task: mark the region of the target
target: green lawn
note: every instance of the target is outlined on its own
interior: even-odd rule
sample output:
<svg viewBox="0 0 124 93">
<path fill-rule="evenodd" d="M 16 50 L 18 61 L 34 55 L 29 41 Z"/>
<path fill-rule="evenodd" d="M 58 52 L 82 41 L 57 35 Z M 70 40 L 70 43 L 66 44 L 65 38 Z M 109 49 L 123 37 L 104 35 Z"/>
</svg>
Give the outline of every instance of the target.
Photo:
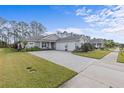
<svg viewBox="0 0 124 93">
<path fill-rule="evenodd" d="M 12 88 L 36 88 L 34 87 L 39 88 L 40 87 L 44 88 L 49 87 L 57 87 L 63 83 L 64 82 L 76 75 L 77 73 L 70 70 L 66 68 L 55 64 L 48 61 L 35 56 L 29 54 L 24 52 L 14 52 L 14 50 L 10 49 L 0 49 L 0 86 L 1 88 L 5 87 L 7 88 L 11 87 Z"/>
<path fill-rule="evenodd" d="M 124 63 L 124 52 L 119 52 L 117 61 L 121 63 Z"/>
<path fill-rule="evenodd" d="M 103 57 L 111 52 L 112 51 L 107 50 L 103 50 L 97 49 L 96 50 L 87 52 L 74 52 L 72 53 L 80 56 L 88 57 L 98 59 L 104 58 Z"/>
</svg>

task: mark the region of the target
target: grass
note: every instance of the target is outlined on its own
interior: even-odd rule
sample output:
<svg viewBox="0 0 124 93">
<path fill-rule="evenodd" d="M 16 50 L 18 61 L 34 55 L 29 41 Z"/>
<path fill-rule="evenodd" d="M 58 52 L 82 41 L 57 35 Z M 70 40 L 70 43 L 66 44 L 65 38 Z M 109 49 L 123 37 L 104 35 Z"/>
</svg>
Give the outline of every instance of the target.
<svg viewBox="0 0 124 93">
<path fill-rule="evenodd" d="M 98 59 L 104 58 L 103 57 L 111 52 L 110 50 L 105 50 L 95 49 L 97 50 L 86 52 L 73 52 L 73 54 L 81 56 L 93 58 Z"/>
<path fill-rule="evenodd" d="M 117 62 L 124 63 L 124 50 L 123 52 L 119 52 Z"/>
<path fill-rule="evenodd" d="M 77 74 L 77 73 L 66 68 L 50 62 L 46 60 L 29 54 L 24 52 L 16 52 L 15 50 L 11 49 L 0 49 L 0 87 L 3 88 L 46 88 L 57 87 L 63 83 Z"/>
</svg>

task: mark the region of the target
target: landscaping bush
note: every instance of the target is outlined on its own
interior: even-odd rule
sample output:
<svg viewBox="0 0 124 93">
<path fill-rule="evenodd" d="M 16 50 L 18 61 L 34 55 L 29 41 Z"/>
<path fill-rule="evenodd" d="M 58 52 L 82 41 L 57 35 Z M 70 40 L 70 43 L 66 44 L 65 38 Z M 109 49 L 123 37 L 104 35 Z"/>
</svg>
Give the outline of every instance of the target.
<svg viewBox="0 0 124 93">
<path fill-rule="evenodd" d="M 88 44 L 90 52 L 91 51 L 95 49 L 94 45 L 93 45 L 89 43 Z"/>
<path fill-rule="evenodd" d="M 81 46 L 82 53 L 83 52 L 88 52 L 89 51 L 88 44 L 85 43 L 85 44 Z"/>
<path fill-rule="evenodd" d="M 36 46 L 35 47 L 27 48 L 22 49 L 21 52 L 25 52 L 32 51 L 41 51 L 42 49 Z"/>
<path fill-rule="evenodd" d="M 105 50 L 105 48 L 100 48 L 101 50 Z"/>
<path fill-rule="evenodd" d="M 24 50 L 29 51 L 40 51 L 42 49 L 36 46 L 31 48 L 27 48 Z"/>
<path fill-rule="evenodd" d="M 0 41 L 0 48 L 6 48 L 7 47 L 7 43 L 3 41 Z"/>
<path fill-rule="evenodd" d="M 94 46 L 89 43 L 86 43 L 81 46 L 81 51 L 86 52 L 94 50 Z"/>
</svg>

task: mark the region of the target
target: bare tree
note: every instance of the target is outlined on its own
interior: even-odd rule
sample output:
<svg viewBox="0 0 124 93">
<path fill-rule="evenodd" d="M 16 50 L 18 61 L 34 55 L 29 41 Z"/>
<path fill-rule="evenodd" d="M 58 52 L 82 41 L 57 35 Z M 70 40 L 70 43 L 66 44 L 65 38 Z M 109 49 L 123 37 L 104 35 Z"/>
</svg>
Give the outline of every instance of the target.
<svg viewBox="0 0 124 93">
<path fill-rule="evenodd" d="M 1 46 L 3 41 L 4 43 L 5 38 L 5 34 L 4 36 L 2 28 L 3 26 L 6 22 L 6 20 L 1 17 L 0 18 L 0 40 L 1 38 L 0 42 Z"/>
<path fill-rule="evenodd" d="M 45 31 L 46 33 L 46 29 L 42 24 L 35 21 L 32 21 L 30 25 L 30 30 L 32 34 L 31 36 L 36 36 L 36 37 L 44 33 Z"/>
<path fill-rule="evenodd" d="M 4 19 L 5 18 L 0 17 L 0 27 L 8 21 Z"/>
<path fill-rule="evenodd" d="M 2 41 L 7 42 L 5 43 L 10 44 L 11 42 L 15 43 L 19 41 L 24 42 L 25 42 L 25 39 L 30 36 L 34 36 L 36 37 L 41 35 L 42 33 L 43 35 L 45 31 L 46 33 L 46 29 L 42 24 L 35 21 L 33 21 L 29 24 L 25 22 L 21 21 L 23 22 L 11 21 L 9 21 L 4 19 L 0 17 L 0 45 Z"/>
<path fill-rule="evenodd" d="M 9 22 L 11 25 L 11 29 L 10 27 L 11 32 L 10 33 L 13 38 L 14 43 L 18 41 L 19 34 L 18 33 L 18 23 L 15 21 L 11 21 Z"/>
<path fill-rule="evenodd" d="M 23 22 L 19 22 L 17 25 L 18 35 L 19 33 L 18 37 L 19 35 L 18 39 L 19 37 L 19 41 L 23 41 L 28 35 L 29 37 L 30 32 L 29 34 L 29 27 L 27 23 Z"/>
<path fill-rule="evenodd" d="M 11 33 L 10 28 L 6 27 L 3 27 L 2 30 L 4 34 L 6 39 L 5 39 L 7 44 L 10 44 L 11 40 Z"/>
</svg>

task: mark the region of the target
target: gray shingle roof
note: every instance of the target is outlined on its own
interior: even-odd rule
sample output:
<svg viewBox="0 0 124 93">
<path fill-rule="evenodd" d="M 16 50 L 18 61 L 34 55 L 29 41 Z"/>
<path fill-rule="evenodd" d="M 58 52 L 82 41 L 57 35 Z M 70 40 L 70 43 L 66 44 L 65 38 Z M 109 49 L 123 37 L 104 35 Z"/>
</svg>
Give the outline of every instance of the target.
<svg viewBox="0 0 124 93">
<path fill-rule="evenodd" d="M 35 36 L 24 39 L 27 41 L 37 41 L 41 40 L 44 36 L 42 35 L 40 36 Z"/>
<path fill-rule="evenodd" d="M 90 43 L 104 43 L 106 41 L 103 39 L 92 39 L 91 38 Z"/>
<path fill-rule="evenodd" d="M 76 35 L 74 36 L 70 36 L 63 38 L 58 39 L 57 42 L 72 42 L 77 41 L 83 36 L 81 35 Z"/>
<path fill-rule="evenodd" d="M 49 35 L 48 35 L 42 38 L 41 41 L 45 41 L 54 42 L 60 38 L 55 34 L 51 34 Z"/>
<path fill-rule="evenodd" d="M 27 41 L 45 41 L 48 42 L 46 41 L 53 42 L 54 42 L 58 39 L 60 38 L 55 34 L 51 34 L 46 36 L 40 35 L 42 36 L 35 36 L 24 39 Z"/>
</svg>

